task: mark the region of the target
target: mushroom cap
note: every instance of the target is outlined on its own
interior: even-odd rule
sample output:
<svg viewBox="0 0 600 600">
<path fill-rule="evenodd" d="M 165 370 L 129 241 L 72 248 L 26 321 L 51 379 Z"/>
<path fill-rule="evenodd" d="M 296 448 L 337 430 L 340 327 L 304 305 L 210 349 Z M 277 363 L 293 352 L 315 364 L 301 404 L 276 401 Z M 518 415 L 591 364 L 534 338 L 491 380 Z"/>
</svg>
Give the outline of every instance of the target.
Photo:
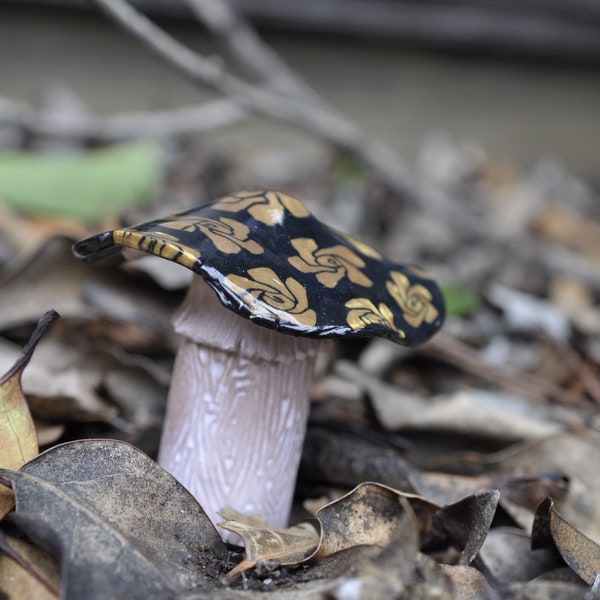
<svg viewBox="0 0 600 600">
<path fill-rule="evenodd" d="M 317 220 L 302 203 L 288 195 L 273 191 L 238 192 L 209 204 L 158 220 L 105 232 L 78 242 L 73 247 L 74 255 L 87 262 L 120 262 L 123 248 L 131 248 L 159 256 L 180 264 L 200 275 L 215 291 L 225 307 L 260 325 L 290 334 L 319 338 L 380 336 L 405 345 L 419 344 L 432 336 L 441 326 L 444 316 L 444 301 L 438 286 L 427 273 L 417 267 L 390 262 L 369 246 L 331 228 Z"/>
</svg>

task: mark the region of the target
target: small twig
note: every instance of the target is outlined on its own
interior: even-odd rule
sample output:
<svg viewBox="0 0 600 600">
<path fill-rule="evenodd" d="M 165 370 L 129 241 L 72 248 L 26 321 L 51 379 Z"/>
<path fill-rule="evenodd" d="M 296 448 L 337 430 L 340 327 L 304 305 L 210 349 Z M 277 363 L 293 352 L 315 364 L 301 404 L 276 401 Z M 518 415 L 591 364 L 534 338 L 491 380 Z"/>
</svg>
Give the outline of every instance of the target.
<svg viewBox="0 0 600 600">
<path fill-rule="evenodd" d="M 423 351 L 437 356 L 466 371 L 507 388 L 523 394 L 538 401 L 545 401 L 549 399 L 565 404 L 576 405 L 581 405 L 581 397 L 561 388 L 554 384 L 540 379 L 530 374 L 519 372 L 496 366 L 492 367 L 484 362 L 476 351 L 467 345 L 443 333 L 439 333 L 424 345 Z"/>
<path fill-rule="evenodd" d="M 44 313 L 37 323 L 35 328 L 30 337 L 20 357 L 8 371 L 0 376 L 0 384 L 3 384 L 17 375 L 20 377 L 20 375 L 28 364 L 32 357 L 36 347 L 52 323 L 60 317 L 59 313 L 52 309 Z"/>
<path fill-rule="evenodd" d="M 458 227 L 464 228 L 466 216 L 457 214 L 450 204 L 431 194 L 431 190 L 419 189 L 406 169 L 389 147 L 381 142 L 367 139 L 355 125 L 335 112 L 301 98 L 284 97 L 271 91 L 249 84 L 226 72 L 220 64 L 197 54 L 158 27 L 124 0 L 93 0 L 96 4 L 118 23 L 164 60 L 177 68 L 193 81 L 205 85 L 234 100 L 249 111 L 282 121 L 312 133 L 355 156 L 389 190 L 428 209 L 439 217 L 450 220 Z"/>
<path fill-rule="evenodd" d="M 192 11 L 200 21 L 222 40 L 226 43 L 231 53 L 235 58 L 245 69 L 259 78 L 268 88 L 274 92 L 305 99 L 323 107 L 327 107 L 322 98 L 272 50 L 268 45 L 263 42 L 253 27 L 233 10 L 228 1 L 224 0 L 186 0 Z"/>
<path fill-rule="evenodd" d="M 584 436 L 590 435 L 591 431 L 585 419 L 571 410 L 564 408 L 563 404 L 573 405 L 577 404 L 581 405 L 580 397 L 550 383 L 538 379 L 525 373 L 518 373 L 499 367 L 491 367 L 484 362 L 473 349 L 459 341 L 442 333 L 438 334 L 426 343 L 421 351 L 442 359 L 451 364 L 483 379 L 497 384 L 509 390 L 540 402 L 546 402 L 546 406 L 552 417 L 572 431 Z M 548 405 L 548 400 L 553 400 L 561 404 Z"/>
<path fill-rule="evenodd" d="M 63 115 L 48 111 L 35 111 L 23 104 L 0 98 L 0 123 L 17 124 L 32 132 L 65 138 L 88 137 L 108 141 L 141 136 L 164 136 L 209 131 L 238 121 L 252 112 L 276 119 L 319 137 L 355 157 L 381 185 L 397 196 L 421 208 L 435 218 L 445 221 L 458 231 L 481 233 L 480 227 L 470 215 L 464 212 L 455 200 L 428 183 L 417 181 L 388 145 L 376 140 L 367 138 L 354 123 L 345 118 L 328 105 L 281 61 L 231 9 L 222 10 L 220 16 L 213 12 L 207 20 L 214 31 L 222 31 L 235 55 L 247 54 L 246 60 L 269 88 L 250 84 L 226 72 L 220 61 L 215 61 L 194 52 L 164 31 L 124 0 L 93 0 L 103 11 L 160 57 L 179 70 L 195 83 L 202 84 L 224 95 L 223 99 L 201 106 L 149 113 L 143 112 L 101 117 L 76 115 L 64 120 Z M 214 9 L 216 5 L 212 0 L 188 0 L 196 5 L 206 18 L 208 8 Z"/>
<path fill-rule="evenodd" d="M 583 387 L 597 405 L 600 405 L 600 382 L 594 372 L 570 344 L 561 342 L 554 340 L 555 347 L 578 378 Z"/>
<path fill-rule="evenodd" d="M 325 124 L 327 136 L 342 146 L 351 146 L 356 141 L 357 131 L 355 127 L 345 120 L 311 107 L 307 112 L 295 101 L 285 101 L 270 92 L 248 83 L 226 72 L 219 62 L 211 60 L 191 50 L 156 25 L 124 0 L 92 0 L 110 16 L 147 46 L 152 51 L 187 75 L 192 81 L 208 86 L 239 103 L 248 110 L 293 123 L 299 122 L 315 132 Z"/>
<path fill-rule="evenodd" d="M 26 130 L 37 134 L 66 139 L 81 138 L 91 138 L 103 141 L 112 141 L 142 137 L 165 137 L 193 133 L 206 133 L 238 122 L 246 117 L 248 113 L 235 102 L 226 98 L 212 101 L 199 105 L 159 111 L 139 111 L 103 117 L 88 115 L 69 115 L 69 120 L 54 111 L 36 110 L 26 104 L 0 97 L 0 122 L 19 126 Z"/>
</svg>

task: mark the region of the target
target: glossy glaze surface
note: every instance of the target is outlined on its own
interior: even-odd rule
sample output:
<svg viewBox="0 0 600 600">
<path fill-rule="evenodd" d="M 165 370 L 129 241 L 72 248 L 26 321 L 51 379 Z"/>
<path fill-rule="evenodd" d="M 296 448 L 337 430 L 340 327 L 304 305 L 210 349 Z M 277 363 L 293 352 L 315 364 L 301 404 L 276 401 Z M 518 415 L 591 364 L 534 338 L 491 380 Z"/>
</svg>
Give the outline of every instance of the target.
<svg viewBox="0 0 600 600">
<path fill-rule="evenodd" d="M 409 345 L 424 342 L 440 328 L 444 315 L 444 303 L 439 288 L 428 274 L 416 267 L 392 263 L 374 249 L 318 221 L 302 203 L 289 195 L 273 191 L 233 193 L 213 203 L 172 216 L 131 227 L 106 232 L 79 242 L 74 247 L 75 254 L 86 261 L 119 260 L 122 248 L 131 248 L 154 254 L 178 263 L 201 275 L 216 292 L 224 306 L 258 324 L 290 334 L 321 338 L 349 336 L 363 337 L 378 336 Z"/>
</svg>

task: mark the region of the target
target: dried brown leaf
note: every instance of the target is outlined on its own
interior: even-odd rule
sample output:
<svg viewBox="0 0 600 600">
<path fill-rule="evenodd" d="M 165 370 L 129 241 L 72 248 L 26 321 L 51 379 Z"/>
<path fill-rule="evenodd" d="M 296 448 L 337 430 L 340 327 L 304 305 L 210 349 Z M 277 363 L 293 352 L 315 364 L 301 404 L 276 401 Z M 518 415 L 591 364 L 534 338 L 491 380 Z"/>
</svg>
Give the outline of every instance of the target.
<svg viewBox="0 0 600 600">
<path fill-rule="evenodd" d="M 535 233 L 546 240 L 564 245 L 600 262 L 600 224 L 590 220 L 563 205 L 554 205 L 548 207 L 538 215 L 532 226 Z"/>
<path fill-rule="evenodd" d="M 129 326 L 144 330 L 146 349 L 150 352 L 166 348 L 171 350 L 176 348 L 176 338 L 170 323 L 171 315 L 179 300 L 145 281 L 138 280 L 117 268 L 92 269 L 74 258 L 71 250 L 72 240 L 64 237 L 57 236 L 44 241 L 27 262 L 2 273 L 0 303 L 0 328 L 20 323 L 34 322 L 47 306 L 47 298 L 51 297 L 54 305 L 65 320 L 76 319 L 80 331 L 89 325 L 90 331 L 105 341 L 112 333 L 127 345 L 128 340 L 123 338 L 123 330 Z"/>
<path fill-rule="evenodd" d="M 350 488 L 366 481 L 376 481 L 395 489 L 410 493 L 416 494 L 415 477 L 412 470 L 398 449 L 383 441 L 370 438 L 360 432 L 345 428 L 316 424 L 308 427 L 300 469 L 299 477 L 304 481 L 323 483 Z"/>
<path fill-rule="evenodd" d="M 48 553 L 37 546 L 26 540 L 7 536 L 4 532 L 0 532 L 0 596 L 9 600 L 54 600 L 58 599 L 59 577 L 59 571 L 56 563 Z"/>
<path fill-rule="evenodd" d="M 140 451 L 125 443 L 112 440 L 84 440 L 57 446 L 33 459 L 18 471 L 0 470 L 2 481 L 12 485 L 16 498 L 16 516 L 25 515 L 29 518 L 22 526 L 26 533 L 45 531 L 44 538 L 59 546 L 61 555 L 61 596 L 67 599 L 126 598 L 130 599 L 171 598 L 182 592 L 214 587 L 226 560 L 226 546 L 197 502 L 175 479 Z"/>
<path fill-rule="evenodd" d="M 436 515 L 434 521 L 434 530 L 438 536 L 445 538 L 461 552 L 459 560 L 459 565 L 469 565 L 477 555 L 487 536 L 500 498 L 500 492 L 496 489 L 471 495 L 456 503 L 443 507 Z"/>
<path fill-rule="evenodd" d="M 420 556 L 418 551 L 420 538 L 416 517 L 407 499 L 398 496 L 401 514 L 396 521 L 397 526 L 391 536 L 388 545 L 384 547 L 377 545 L 355 545 L 326 556 L 319 560 L 309 560 L 302 571 L 302 581 L 318 579 L 330 582 L 327 597 L 338 598 L 352 598 L 358 600 L 369 600 L 373 598 L 413 598 L 409 590 L 413 584 L 421 581 Z M 435 577 L 435 585 L 439 582 Z"/>
<path fill-rule="evenodd" d="M 578 576 L 592 586 L 600 573 L 600 546 L 576 528 L 569 522 L 555 509 L 553 500 L 548 498 L 540 506 L 537 513 L 532 533 L 532 548 L 547 547 L 550 543 L 554 545 L 564 560 Z"/>
<path fill-rule="evenodd" d="M 273 568 L 299 564 L 312 555 L 319 541 L 319 535 L 315 528 L 309 523 L 304 523 L 282 530 L 275 530 L 269 529 L 264 521 L 260 522 L 256 519 L 247 520 L 244 516 L 230 509 L 220 512 L 227 520 L 218 525 L 223 528 L 238 535 L 244 543 L 245 553 L 245 559 L 227 574 L 226 580 L 231 581 L 242 572 L 254 568 L 259 562 Z"/>
<path fill-rule="evenodd" d="M 383 485 L 375 483 L 363 483 L 341 498 L 325 506 L 318 511 L 317 518 L 321 526 L 321 537 L 319 547 L 310 560 L 317 560 L 353 546 L 362 545 L 372 545 L 382 547 L 387 547 L 399 526 L 404 520 L 404 511 L 402 499 L 406 499 L 411 508 L 416 514 L 419 532 L 421 536 L 430 529 L 433 516 L 440 507 L 418 496 L 403 493 Z"/>
<path fill-rule="evenodd" d="M 495 581 L 503 585 L 507 585 L 517 582 L 525 582 L 531 580 L 556 567 L 562 565 L 562 562 L 554 549 L 539 549 L 532 552 L 530 536 L 523 530 L 510 527 L 495 527 L 490 530 L 481 550 L 481 557 L 484 563 L 494 577 Z"/>
<path fill-rule="evenodd" d="M 472 567 L 461 565 L 439 565 L 440 570 L 449 578 L 452 583 L 454 590 L 454 597 L 461 600 L 479 600 L 491 596 L 492 589 L 485 578 L 480 571 Z"/>
<path fill-rule="evenodd" d="M 515 522 L 526 530 L 530 530 L 533 522 L 535 512 L 541 500 L 549 495 L 556 497 L 563 497 L 568 487 L 564 477 L 557 473 L 521 474 L 517 475 L 500 473 L 496 474 L 475 476 L 466 476 L 444 473 L 415 471 L 419 492 L 424 496 L 441 504 L 451 504 L 469 495 L 491 489 L 498 489 L 501 494 L 499 504 L 502 508 Z"/>
<path fill-rule="evenodd" d="M 10 370 L 0 377 L 0 467 L 10 469 L 17 469 L 38 454 L 39 450 L 35 427 L 25 398 L 22 391 L 21 380 L 23 372 L 30 360 L 37 344 L 49 326 L 59 315 L 54 311 L 48 311 L 40 320 L 24 350 L 22 355 L 15 363 Z M 15 506 L 12 491 L 2 488 L 0 492 L 0 520 Z"/>
<path fill-rule="evenodd" d="M 403 493 L 376 483 L 365 483 L 321 508 L 316 515 L 320 528 L 320 536 L 309 523 L 282 531 L 269 530 L 263 520 L 226 511 L 224 515 L 236 518 L 221 525 L 240 536 L 246 545 L 245 559 L 228 574 L 227 578 L 230 582 L 236 575 L 257 565 L 272 567 L 311 564 L 311 577 L 323 577 L 334 578 L 340 576 L 351 568 L 360 570 L 376 555 L 378 560 L 363 573 L 366 580 L 389 579 L 385 585 L 400 589 L 407 584 L 419 545 L 424 537 L 430 534 L 435 514 L 440 507 L 418 496 Z M 390 577 L 379 574 L 376 578 L 374 573 L 389 563 Z M 402 554 L 402 560 L 398 562 L 398 553 Z"/>
<path fill-rule="evenodd" d="M 571 434 L 563 434 L 533 443 L 518 445 L 497 455 L 494 466 L 508 472 L 512 471 L 540 473 L 547 472 L 561 473 L 569 481 L 569 494 L 552 494 L 557 506 L 563 516 L 575 527 L 583 531 L 593 539 L 600 539 L 600 480 L 598 476 L 598 464 L 600 464 L 600 447 L 590 438 L 585 438 Z"/>
<path fill-rule="evenodd" d="M 399 502 L 402 507 L 402 512 L 389 544 L 375 557 L 356 566 L 357 572 L 354 578 L 360 582 L 361 597 L 368 598 L 378 598 L 397 597 L 406 591 L 413 582 L 414 578 L 420 541 L 417 519 L 407 499 L 400 497 Z"/>
<path fill-rule="evenodd" d="M 508 443 L 534 438 L 543 438 L 561 431 L 563 428 L 559 424 L 549 421 L 546 414 L 531 404 L 515 396 L 476 389 L 461 390 L 452 394 L 435 398 L 425 410 L 413 414 L 401 426 L 413 430 L 446 432 L 466 436 L 470 436 Z"/>
</svg>

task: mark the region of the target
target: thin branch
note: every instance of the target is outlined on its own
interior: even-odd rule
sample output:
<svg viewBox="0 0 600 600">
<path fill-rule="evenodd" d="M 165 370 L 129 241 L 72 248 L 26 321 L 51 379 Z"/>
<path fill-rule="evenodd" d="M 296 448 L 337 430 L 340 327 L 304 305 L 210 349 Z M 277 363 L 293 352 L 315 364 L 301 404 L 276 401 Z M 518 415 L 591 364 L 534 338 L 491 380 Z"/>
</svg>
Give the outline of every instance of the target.
<svg viewBox="0 0 600 600">
<path fill-rule="evenodd" d="M 441 358 L 454 365 L 463 369 L 468 372 L 540 401 L 551 400 L 562 404 L 579 406 L 581 408 L 588 408 L 587 404 L 580 395 L 564 389 L 553 383 L 524 372 L 495 365 L 493 366 L 486 363 L 475 350 L 466 344 L 442 332 L 438 334 L 423 346 L 423 351 Z"/>
<path fill-rule="evenodd" d="M 228 1 L 218 0 L 187 0 L 188 5 L 197 18 L 217 36 L 226 43 L 233 57 L 250 73 L 262 80 L 266 87 L 274 92 L 305 99 L 323 107 L 327 106 L 323 99 L 266 44 L 261 39 L 253 27 L 233 10 Z"/>
<path fill-rule="evenodd" d="M 286 98 L 247 83 L 229 74 L 217 63 L 195 53 L 158 27 L 146 17 L 123 0 L 93 0 L 97 5 L 129 32 L 134 35 L 155 53 L 187 75 L 192 81 L 206 85 L 234 100 L 249 111 L 277 119 L 317 135 L 353 155 L 359 160 L 390 190 L 406 198 L 426 206 L 431 204 L 429 197 L 417 188 L 400 162 L 393 154 L 390 148 L 380 142 L 368 140 L 353 123 L 330 110 L 326 110 L 312 103 L 307 104 L 303 99 Z M 435 205 L 445 211 L 445 204 L 435 201 Z"/>
<path fill-rule="evenodd" d="M 143 137 L 166 137 L 190 133 L 206 133 L 238 122 L 246 117 L 248 113 L 235 102 L 228 99 L 219 99 L 200 105 L 167 110 L 146 112 L 140 111 L 123 113 L 105 117 L 89 115 L 68 115 L 67 119 L 61 112 L 42 110 L 36 110 L 27 104 L 0 97 L 0 124 L 15 125 L 39 135 L 46 135 L 61 139 L 90 138 L 105 141 L 115 141 Z"/>
<path fill-rule="evenodd" d="M 585 415 L 589 413 L 589 407 L 580 396 L 544 380 L 527 373 L 497 366 L 492 367 L 484 362 L 475 350 L 456 339 L 441 332 L 424 344 L 421 352 L 437 357 L 451 364 L 485 380 L 495 383 L 509 390 L 540 402 L 545 403 L 546 410 L 557 420 L 572 430 L 583 435 L 588 435 L 591 431 L 587 423 Z M 582 415 L 569 409 L 576 406 L 584 411 Z"/>
<path fill-rule="evenodd" d="M 596 405 L 600 405 L 600 382 L 594 369 L 584 360 L 570 343 L 557 340 L 552 341 L 561 357 L 577 377 L 583 387 L 594 401 Z"/>
</svg>

